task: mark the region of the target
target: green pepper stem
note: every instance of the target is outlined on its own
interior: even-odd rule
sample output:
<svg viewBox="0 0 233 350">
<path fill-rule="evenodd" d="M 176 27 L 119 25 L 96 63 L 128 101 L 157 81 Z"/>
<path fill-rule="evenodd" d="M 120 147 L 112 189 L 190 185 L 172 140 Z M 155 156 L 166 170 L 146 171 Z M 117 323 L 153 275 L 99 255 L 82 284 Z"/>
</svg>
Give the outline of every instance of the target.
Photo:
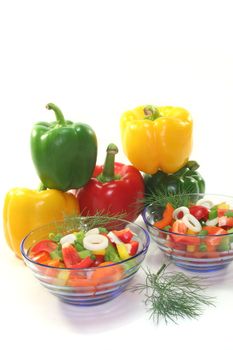
<svg viewBox="0 0 233 350">
<path fill-rule="evenodd" d="M 47 189 L 47 187 L 41 182 L 38 187 L 37 189 L 39 192 Z"/>
<path fill-rule="evenodd" d="M 61 111 L 56 105 L 52 103 L 48 103 L 46 106 L 47 109 L 52 110 L 54 111 L 58 124 L 63 125 L 65 124 L 65 119 L 62 112 Z"/>
<path fill-rule="evenodd" d="M 145 120 L 146 119 L 153 121 L 160 117 L 161 117 L 161 116 L 158 110 L 155 106 L 151 105 L 148 105 L 144 107 Z"/>
<path fill-rule="evenodd" d="M 198 169 L 199 168 L 199 164 L 195 161 L 188 161 L 186 165 L 190 170 L 194 171 Z"/>
<path fill-rule="evenodd" d="M 116 145 L 112 143 L 113 144 L 109 144 L 106 151 L 107 153 L 103 169 L 103 172 L 96 178 L 100 181 L 103 182 L 107 182 L 118 179 L 119 178 L 114 172 L 114 168 L 115 156 L 118 152 L 118 149 Z"/>
</svg>

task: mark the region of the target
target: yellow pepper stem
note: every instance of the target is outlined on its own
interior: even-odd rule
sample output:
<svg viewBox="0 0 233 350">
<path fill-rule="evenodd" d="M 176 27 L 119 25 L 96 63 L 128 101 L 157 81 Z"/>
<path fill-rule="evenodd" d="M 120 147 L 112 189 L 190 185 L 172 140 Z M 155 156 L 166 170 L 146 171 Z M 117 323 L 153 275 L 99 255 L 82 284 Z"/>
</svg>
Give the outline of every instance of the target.
<svg viewBox="0 0 233 350">
<path fill-rule="evenodd" d="M 153 121 L 160 117 L 161 117 L 161 116 L 158 110 L 155 106 L 151 105 L 148 105 L 144 107 L 145 120 L 146 119 L 151 120 Z"/>
</svg>

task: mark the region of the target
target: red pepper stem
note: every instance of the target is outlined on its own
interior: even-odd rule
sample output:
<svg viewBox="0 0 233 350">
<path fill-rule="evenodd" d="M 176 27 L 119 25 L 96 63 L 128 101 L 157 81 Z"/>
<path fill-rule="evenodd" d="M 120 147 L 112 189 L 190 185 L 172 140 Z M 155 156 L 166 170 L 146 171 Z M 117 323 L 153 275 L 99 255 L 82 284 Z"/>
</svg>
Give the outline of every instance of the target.
<svg viewBox="0 0 233 350">
<path fill-rule="evenodd" d="M 65 124 L 65 119 L 62 112 L 61 111 L 56 105 L 52 103 L 48 103 L 46 106 L 47 109 L 52 110 L 54 111 L 58 124 L 63 125 Z"/>
<path fill-rule="evenodd" d="M 106 151 L 107 151 L 107 153 L 103 169 L 103 172 L 97 177 L 99 181 L 104 182 L 108 182 L 116 179 L 117 177 L 114 172 L 114 168 L 115 156 L 118 152 L 118 149 L 116 145 L 114 144 L 109 144 Z"/>
</svg>

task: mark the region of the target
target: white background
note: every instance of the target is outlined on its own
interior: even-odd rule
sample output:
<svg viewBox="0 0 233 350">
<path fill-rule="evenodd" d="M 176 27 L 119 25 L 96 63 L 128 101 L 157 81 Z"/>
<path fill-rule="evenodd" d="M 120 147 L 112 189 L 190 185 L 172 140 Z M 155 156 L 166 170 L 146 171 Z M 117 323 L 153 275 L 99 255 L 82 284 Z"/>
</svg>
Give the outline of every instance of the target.
<svg viewBox="0 0 233 350">
<path fill-rule="evenodd" d="M 207 192 L 233 195 L 232 177 L 233 59 L 232 35 L 233 29 L 231 1 L 136 1 L 89 1 L 50 1 L 14 1 L 0 1 L 0 99 L 1 205 L 5 194 L 13 186 L 37 188 L 38 180 L 31 159 L 29 146 L 30 134 L 33 123 L 40 120 L 53 121 L 53 114 L 44 108 L 49 101 L 59 105 L 67 118 L 76 121 L 86 122 L 95 129 L 98 139 L 98 163 L 103 163 L 106 145 L 110 142 L 116 142 L 120 149 L 118 160 L 127 161 L 123 155 L 119 135 L 119 119 L 122 112 L 141 104 L 180 105 L 190 110 L 194 120 L 194 146 L 191 159 L 196 159 L 201 165 L 200 171 L 207 181 Z M 146 347 L 161 349 L 205 349 L 233 349 L 231 338 L 233 314 L 233 280 L 232 267 L 211 277 L 212 285 L 208 293 L 217 297 L 216 308 L 205 310 L 204 315 L 197 321 L 184 320 L 177 325 L 155 325 L 149 320 L 140 297 L 125 294 L 107 304 L 92 308 L 78 308 L 62 304 L 39 285 L 20 261 L 15 258 L 6 246 L 2 233 L 0 237 L 0 269 L 1 273 L 0 306 L 2 325 L 0 348 L 4 342 L 7 348 L 29 346 L 35 349 L 53 346 L 57 349 L 122 349 Z M 146 262 L 156 271 L 163 259 L 160 253 L 152 246 Z M 137 279 L 143 278 L 141 273 Z"/>
</svg>

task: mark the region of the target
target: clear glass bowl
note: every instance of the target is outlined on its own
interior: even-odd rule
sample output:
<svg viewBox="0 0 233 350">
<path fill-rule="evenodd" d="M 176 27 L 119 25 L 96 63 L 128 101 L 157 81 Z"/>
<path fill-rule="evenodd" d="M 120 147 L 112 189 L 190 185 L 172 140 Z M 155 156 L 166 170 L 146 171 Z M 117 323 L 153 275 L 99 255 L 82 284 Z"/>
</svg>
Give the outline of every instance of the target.
<svg viewBox="0 0 233 350">
<path fill-rule="evenodd" d="M 107 227 L 108 231 L 121 228 L 122 226 L 127 227 L 135 233 L 134 240 L 139 241 L 139 249 L 137 254 L 126 260 L 106 266 L 102 266 L 82 269 L 78 268 L 59 268 L 41 264 L 31 260 L 28 254 L 31 247 L 37 242 L 43 239 L 48 239 L 49 233 L 61 233 L 65 235 L 81 229 L 87 230 L 96 226 L 96 217 L 80 217 L 72 222 L 58 222 L 47 225 L 30 232 L 23 240 L 21 244 L 21 252 L 26 265 L 30 268 L 34 275 L 45 288 L 54 295 L 63 301 L 72 304 L 84 306 L 88 306 L 100 304 L 108 301 L 116 297 L 123 292 L 130 281 L 138 270 L 147 252 L 150 240 L 148 233 L 143 228 L 136 224 L 123 220 L 117 219 L 111 219 L 106 225 L 106 221 L 103 216 L 103 223 L 98 227 Z M 71 274 L 74 279 L 70 279 Z"/>
<path fill-rule="evenodd" d="M 178 266 L 189 270 L 205 272 L 217 270 L 225 267 L 233 261 L 233 233 L 231 234 L 209 235 L 202 238 L 199 236 L 187 234 L 180 234 L 156 228 L 153 224 L 155 221 L 160 219 L 165 206 L 166 198 L 164 198 L 164 202 L 162 206 L 157 203 L 153 203 L 149 205 L 143 210 L 142 215 L 143 219 L 152 239 L 156 242 L 161 251 L 168 257 Z M 179 202 L 178 206 L 187 205 L 187 203 L 194 204 L 200 199 L 210 200 L 215 205 L 221 203 L 228 203 L 233 210 L 233 197 L 221 195 L 197 194 L 188 194 L 181 196 L 176 196 Z M 221 250 L 219 246 L 222 239 L 225 239 L 227 243 L 227 249 Z M 208 251 L 200 251 L 200 243 L 208 243 Z M 191 245 L 190 242 L 190 236 L 191 238 Z"/>
</svg>

